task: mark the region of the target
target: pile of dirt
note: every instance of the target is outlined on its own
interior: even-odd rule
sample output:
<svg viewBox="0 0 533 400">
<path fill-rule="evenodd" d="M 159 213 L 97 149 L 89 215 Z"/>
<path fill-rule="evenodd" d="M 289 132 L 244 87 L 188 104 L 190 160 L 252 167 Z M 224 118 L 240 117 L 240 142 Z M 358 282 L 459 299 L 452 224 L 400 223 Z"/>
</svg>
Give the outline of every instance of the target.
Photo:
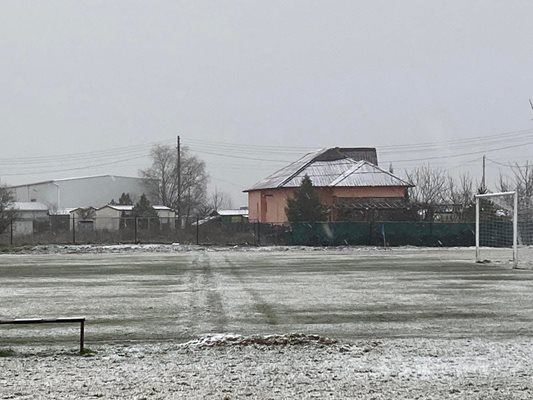
<svg viewBox="0 0 533 400">
<path fill-rule="evenodd" d="M 227 334 L 213 335 L 208 335 L 186 343 L 183 346 L 192 347 L 204 348 L 226 346 L 248 346 L 253 345 L 276 346 L 301 345 L 315 344 L 322 345 L 330 345 L 337 344 L 337 340 L 317 335 L 313 335 L 298 333 L 292 333 L 283 335 L 269 335 L 263 336 L 259 335 L 247 336 Z"/>
</svg>

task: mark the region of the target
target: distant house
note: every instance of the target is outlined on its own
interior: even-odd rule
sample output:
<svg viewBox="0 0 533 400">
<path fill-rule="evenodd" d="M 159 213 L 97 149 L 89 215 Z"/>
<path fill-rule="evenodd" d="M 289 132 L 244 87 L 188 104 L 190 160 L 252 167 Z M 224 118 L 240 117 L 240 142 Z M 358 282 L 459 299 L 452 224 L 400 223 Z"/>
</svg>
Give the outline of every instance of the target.
<svg viewBox="0 0 533 400">
<path fill-rule="evenodd" d="M 198 225 L 203 225 L 208 223 L 219 222 L 226 225 L 231 224 L 244 223 L 248 222 L 248 208 L 242 208 L 240 209 L 218 210 L 211 211 L 208 216 L 198 221 Z M 196 225 L 196 221 L 191 224 Z"/>
<path fill-rule="evenodd" d="M 248 222 L 248 216 L 249 214 L 248 209 L 231 209 L 227 210 L 219 210 L 214 212 L 220 217 L 222 223 L 224 224 L 239 223 L 243 223 Z"/>
<path fill-rule="evenodd" d="M 160 228 L 164 230 L 174 230 L 176 226 L 176 215 L 175 211 L 168 207 L 160 205 L 154 205 L 153 207 L 156 212 L 159 218 Z"/>
<path fill-rule="evenodd" d="M 95 210 L 95 230 L 101 230 L 118 231 L 122 227 L 133 226 L 133 205 L 113 205 L 109 204 Z"/>
<path fill-rule="evenodd" d="M 134 205 L 113 205 L 109 204 L 95 210 L 95 230 L 105 230 L 114 231 L 125 228 L 134 227 L 135 221 L 133 214 Z M 176 218 L 175 211 L 166 206 L 158 205 L 154 205 L 153 207 L 157 214 L 159 219 L 159 225 L 160 229 L 175 229 L 175 222 Z"/>
<path fill-rule="evenodd" d="M 286 213 L 287 199 L 293 197 L 305 175 L 310 177 L 322 203 L 328 208 L 330 220 L 350 219 L 355 220 L 369 218 L 369 210 L 400 210 L 404 208 L 407 200 L 408 188 L 412 185 L 377 165 L 377 154 L 374 148 L 337 148 L 320 149 L 306 155 L 262 180 L 247 190 L 250 221 L 258 221 L 263 223 L 282 224 L 288 222 Z"/>
<path fill-rule="evenodd" d="M 118 199 L 122 193 L 129 193 L 133 201 L 139 198 L 144 193 L 149 194 L 154 181 L 142 178 L 110 175 L 99 175 L 75 178 L 57 179 L 8 187 L 17 202 L 39 202 L 46 205 L 53 214 L 62 209 L 93 206 L 98 208 L 107 204 L 113 199 Z M 156 200 L 149 197 L 150 202 Z"/>
<path fill-rule="evenodd" d="M 95 207 L 88 207 L 84 208 L 80 207 L 69 211 L 70 219 L 70 228 L 74 227 L 78 231 L 92 231 L 95 229 L 96 211 Z"/>
<path fill-rule="evenodd" d="M 16 212 L 12 227 L 14 236 L 30 235 L 36 232 L 48 230 L 49 224 L 48 207 L 44 204 L 37 202 L 15 202 L 10 205 L 10 208 Z"/>
</svg>

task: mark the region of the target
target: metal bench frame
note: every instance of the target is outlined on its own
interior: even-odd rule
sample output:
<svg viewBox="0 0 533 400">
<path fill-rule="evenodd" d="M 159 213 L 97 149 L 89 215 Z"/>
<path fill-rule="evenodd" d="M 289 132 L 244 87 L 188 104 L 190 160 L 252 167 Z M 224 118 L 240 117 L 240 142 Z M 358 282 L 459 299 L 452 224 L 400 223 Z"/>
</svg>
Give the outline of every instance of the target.
<svg viewBox="0 0 533 400">
<path fill-rule="evenodd" d="M 84 350 L 84 336 L 85 317 L 61 317 L 57 318 L 40 318 L 18 319 L 8 319 L 4 320 L 0 319 L 0 325 L 5 325 L 9 324 L 14 325 L 25 324 L 23 325 L 32 324 L 38 324 L 61 323 L 80 323 L 80 338 L 79 347 L 80 355 Z"/>
</svg>

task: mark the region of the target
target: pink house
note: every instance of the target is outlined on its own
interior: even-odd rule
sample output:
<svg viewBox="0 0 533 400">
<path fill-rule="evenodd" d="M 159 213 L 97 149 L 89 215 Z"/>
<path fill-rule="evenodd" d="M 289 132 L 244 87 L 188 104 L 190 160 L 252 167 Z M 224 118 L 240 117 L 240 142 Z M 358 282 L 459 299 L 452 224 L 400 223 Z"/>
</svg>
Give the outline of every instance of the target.
<svg viewBox="0 0 533 400">
<path fill-rule="evenodd" d="M 288 222 L 286 212 L 287 199 L 293 196 L 305 175 L 310 177 L 321 201 L 330 210 L 330 220 L 334 221 L 338 219 L 341 210 L 380 208 L 397 209 L 406 202 L 408 188 L 412 185 L 391 173 L 377 166 L 377 157 L 375 148 L 340 148 L 336 147 L 320 150 L 306 154 L 300 159 L 277 171 L 244 192 L 248 192 L 249 222 L 258 221 L 262 223 L 281 224 Z"/>
</svg>

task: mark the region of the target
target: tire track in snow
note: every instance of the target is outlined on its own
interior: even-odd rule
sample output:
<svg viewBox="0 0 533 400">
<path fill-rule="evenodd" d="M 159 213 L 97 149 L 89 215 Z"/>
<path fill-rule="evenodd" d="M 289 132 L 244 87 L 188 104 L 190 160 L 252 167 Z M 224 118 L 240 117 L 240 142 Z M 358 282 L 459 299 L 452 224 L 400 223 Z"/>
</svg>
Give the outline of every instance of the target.
<svg viewBox="0 0 533 400">
<path fill-rule="evenodd" d="M 205 318 L 212 326 L 210 330 L 219 333 L 224 333 L 227 325 L 227 316 L 224 309 L 222 297 L 220 293 L 220 285 L 216 276 L 213 272 L 210 256 L 204 254 L 202 262 L 202 282 L 206 294 L 205 305 L 204 309 L 206 313 Z"/>
<path fill-rule="evenodd" d="M 220 291 L 220 287 L 219 280 L 214 272 L 208 255 L 204 254 L 198 254 L 191 262 L 188 274 L 188 287 L 189 297 L 186 315 L 187 325 L 185 329 L 188 336 L 193 337 L 207 333 L 224 333 L 227 325 L 227 316 L 223 304 L 223 300 Z"/>
<path fill-rule="evenodd" d="M 251 298 L 253 302 L 253 307 L 258 314 L 262 316 L 266 323 L 271 326 L 278 325 L 278 319 L 273 307 L 264 299 L 258 291 L 254 289 L 247 286 L 244 278 L 239 268 L 228 256 L 224 256 L 225 262 L 229 264 L 231 273 L 240 283 L 243 289 Z"/>
<path fill-rule="evenodd" d="M 187 288 L 189 292 L 186 315 L 187 323 L 185 329 L 186 334 L 191 337 L 195 337 L 198 327 L 198 317 L 200 309 L 199 304 L 199 293 L 200 291 L 198 279 L 198 272 L 200 261 L 197 254 L 191 262 L 191 263 L 187 273 Z"/>
</svg>

